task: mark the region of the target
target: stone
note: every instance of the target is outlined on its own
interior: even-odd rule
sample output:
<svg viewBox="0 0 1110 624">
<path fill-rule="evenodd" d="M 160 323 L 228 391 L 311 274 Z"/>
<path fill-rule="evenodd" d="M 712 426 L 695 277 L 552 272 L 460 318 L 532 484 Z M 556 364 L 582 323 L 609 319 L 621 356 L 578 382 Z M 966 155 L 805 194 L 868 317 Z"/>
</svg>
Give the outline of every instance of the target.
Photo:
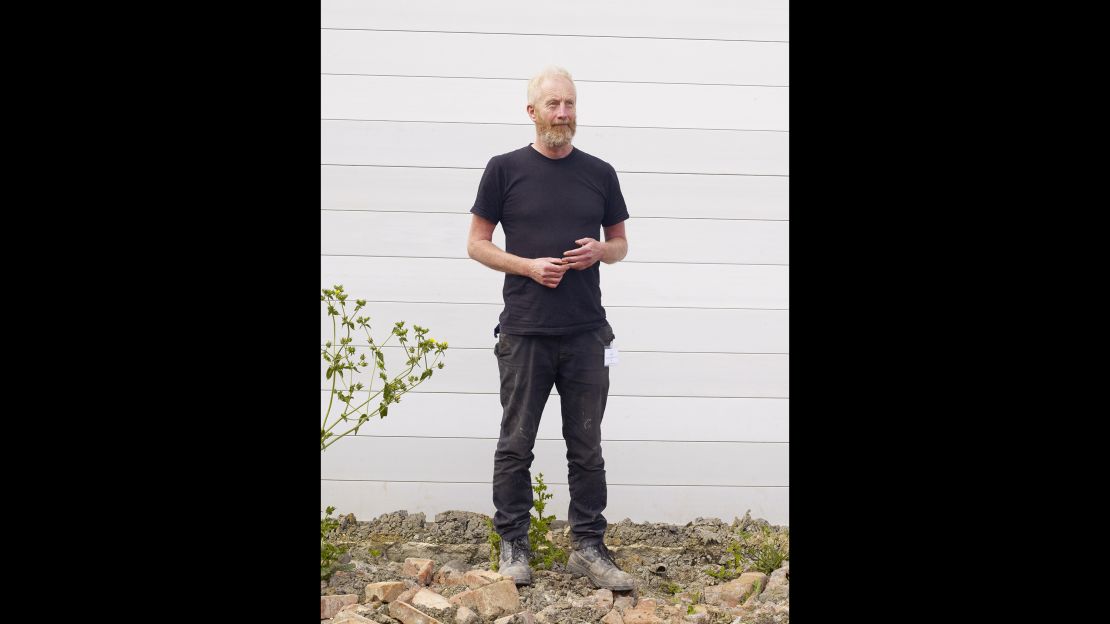
<svg viewBox="0 0 1110 624">
<path fill-rule="evenodd" d="M 404 624 L 443 624 L 442 622 L 422 612 L 410 603 L 398 601 L 389 604 L 389 616 L 401 621 Z"/>
<path fill-rule="evenodd" d="M 436 573 L 434 577 L 434 583 L 442 585 L 465 585 L 465 574 L 467 571 L 465 565 L 458 562 L 450 562 L 443 565 Z"/>
<path fill-rule="evenodd" d="M 521 607 L 518 591 L 513 580 L 507 579 L 492 583 L 460 593 L 450 599 L 451 604 L 468 607 L 483 617 L 498 617 L 519 612 Z"/>
<path fill-rule="evenodd" d="M 420 589 L 412 598 L 409 603 L 418 608 L 443 609 L 450 609 L 453 605 L 445 598 L 437 593 L 427 589 Z"/>
<path fill-rule="evenodd" d="M 474 589 L 492 583 L 509 579 L 511 578 L 492 571 L 486 570 L 470 570 L 464 573 L 464 582 L 470 589 Z"/>
<path fill-rule="evenodd" d="M 623 614 L 623 619 L 625 624 L 663 624 L 663 620 L 654 614 L 657 603 L 654 599 L 641 599 L 634 608 L 626 609 Z"/>
<path fill-rule="evenodd" d="M 402 574 L 408 576 L 415 576 L 418 582 L 423 585 L 429 585 L 433 579 L 434 561 L 430 559 L 414 558 L 410 557 L 405 559 Z"/>
<path fill-rule="evenodd" d="M 614 594 L 613 606 L 622 612 L 633 607 L 635 602 L 634 598 L 631 594 L 631 592 L 619 592 Z"/>
<path fill-rule="evenodd" d="M 499 618 L 495 620 L 494 624 L 536 624 L 536 617 L 529 611 L 524 611 L 512 615 Z"/>
<path fill-rule="evenodd" d="M 459 607 L 456 613 L 456 624 L 478 624 L 481 618 L 474 611 L 464 606 L 463 607 Z"/>
<path fill-rule="evenodd" d="M 406 590 L 399 595 L 397 597 L 393 602 L 410 602 L 413 596 L 420 591 L 420 587 L 413 587 Z"/>
<path fill-rule="evenodd" d="M 594 593 L 596 606 L 603 610 L 608 611 L 612 609 L 614 602 L 614 596 L 612 591 L 608 589 L 599 589 Z"/>
<path fill-rule="evenodd" d="M 760 587 L 766 587 L 768 580 L 767 575 L 761 572 L 749 572 L 740 575 L 738 579 L 719 585 L 706 587 L 704 591 L 704 597 L 706 604 L 735 607 L 743 600 L 747 599 L 754 588 L 755 582 L 759 581 Z"/>
<path fill-rule="evenodd" d="M 340 595 L 321 596 L 321 619 L 329 619 L 333 617 L 345 606 L 358 603 L 358 594 L 344 594 Z"/>
<path fill-rule="evenodd" d="M 400 582 L 378 582 L 365 585 L 364 593 L 367 601 L 376 599 L 381 602 L 392 602 L 396 600 L 398 596 L 404 592 L 406 588 L 404 583 Z"/>
<path fill-rule="evenodd" d="M 601 624 L 625 624 L 620 612 L 615 608 L 614 608 L 600 620 Z"/>
<path fill-rule="evenodd" d="M 330 620 L 330 624 L 376 624 L 376 620 L 353 612 L 342 612 L 334 618 Z"/>
</svg>

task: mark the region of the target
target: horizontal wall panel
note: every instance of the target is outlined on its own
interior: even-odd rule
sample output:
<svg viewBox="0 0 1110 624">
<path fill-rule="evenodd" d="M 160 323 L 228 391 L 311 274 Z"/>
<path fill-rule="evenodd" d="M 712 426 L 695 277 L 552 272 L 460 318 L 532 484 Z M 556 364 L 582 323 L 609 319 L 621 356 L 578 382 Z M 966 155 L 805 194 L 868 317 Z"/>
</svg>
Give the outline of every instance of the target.
<svg viewBox="0 0 1110 624">
<path fill-rule="evenodd" d="M 704 443 L 663 444 L 656 442 L 624 442 L 610 441 L 603 444 L 607 482 L 634 484 L 780 486 L 788 485 L 788 444 Z M 491 481 L 496 440 L 385 438 L 355 437 L 341 440 L 322 453 L 321 477 L 325 479 L 356 479 L 446 481 Z M 567 473 L 566 446 L 564 441 L 538 440 L 533 450 L 535 457 L 532 467 L 533 474 L 544 473 L 545 480 L 565 482 Z"/>
<path fill-rule="evenodd" d="M 629 126 L 633 127 L 708 128 L 785 131 L 789 129 L 788 89 L 760 87 L 607 83 L 578 83 L 577 88 L 578 123 L 580 132 L 586 126 Z M 323 118 L 523 124 L 529 128 L 533 127 L 525 109 L 527 102 L 527 81 L 330 75 L 321 77 L 321 114 Z"/>
<path fill-rule="evenodd" d="M 770 397 L 788 397 L 788 355 L 621 352 L 619 364 L 610 367 L 610 394 L 642 396 Z M 461 350 L 445 354 L 447 366 L 419 386 L 415 392 L 476 392 L 499 393 L 499 385 L 497 361 L 491 350 Z M 384 355 L 386 366 L 391 378 L 403 372 L 404 358 L 401 349 L 386 348 Z M 354 381 L 369 385 L 377 373 L 368 368 L 354 375 Z M 319 389 L 331 389 L 331 383 L 325 376 L 327 365 L 321 358 Z M 362 352 L 367 354 L 367 361 L 373 361 L 367 347 L 356 347 L 355 361 Z"/>
<path fill-rule="evenodd" d="M 789 267 L 741 265 L 664 265 L 619 263 L 600 267 L 603 305 L 627 306 L 687 307 L 788 309 L 788 281 Z M 343 284 L 352 297 L 396 301 L 432 301 L 501 303 L 504 275 L 471 260 L 348 257 L 324 256 L 321 260 L 321 285 Z"/>
<path fill-rule="evenodd" d="M 789 218 L 789 179 L 781 177 L 735 176 L 683 176 L 635 173 L 620 173 L 620 184 L 632 217 L 730 218 L 735 219 L 771 219 L 784 220 Z M 329 210 L 359 210 L 467 213 L 473 204 L 482 172 L 476 170 L 326 166 L 321 167 L 321 208 Z"/>
<path fill-rule="evenodd" d="M 637 308 L 610 307 L 605 311 L 617 337 L 616 344 L 622 350 L 698 352 L 789 353 L 789 310 Z M 386 337 L 396 321 L 404 321 L 410 326 L 415 323 L 431 330 L 430 335 L 438 340 L 448 342 L 451 348 L 490 348 L 493 343 L 492 331 L 503 308 L 502 303 L 480 304 L 389 303 L 371 302 L 357 314 L 353 314 L 353 304 L 346 309 L 350 315 L 370 317 L 373 337 L 380 341 Z M 332 320 L 321 303 L 321 344 L 333 338 Z M 353 333 L 357 344 L 366 344 L 363 333 Z M 351 291 L 354 298 L 366 298 L 361 294 Z"/>
<path fill-rule="evenodd" d="M 752 518 L 761 518 L 775 525 L 789 525 L 789 487 L 655 487 L 609 485 L 604 515 L 612 525 L 626 518 L 634 522 L 664 522 L 683 525 L 698 517 L 718 517 L 728 524 L 750 510 Z M 424 513 L 427 521 L 432 521 L 438 512 L 458 510 L 494 515 L 491 483 L 370 482 L 362 481 L 321 481 L 321 510 L 330 505 L 336 508 L 335 514 L 354 513 L 359 521 L 372 520 L 383 514 L 403 510 L 413 513 Z M 562 520 L 568 518 L 569 486 L 557 484 L 545 473 L 549 494 L 553 495 L 546 511 Z"/>
<path fill-rule="evenodd" d="M 585 152 L 607 161 L 618 171 L 763 175 L 788 175 L 789 134 L 780 132 L 750 132 L 629 128 L 579 127 L 574 144 Z M 491 157 L 529 145 L 535 138 L 534 128 L 529 126 L 347 121 L 321 121 L 321 164 L 426 166 L 430 167 L 485 167 Z"/>
<path fill-rule="evenodd" d="M 789 0 L 698 0 L 677 4 L 670 0 L 627 0 L 623 2 L 598 2 L 594 0 L 565 0 L 554 11 L 550 6 L 505 0 L 483 0 L 479 2 L 460 3 L 454 0 L 421 0 L 417 2 L 367 2 L 363 0 L 323 0 L 321 7 L 321 25 L 325 28 L 356 28 L 562 34 L 628 37 L 667 37 L 741 39 L 788 41 Z M 579 38 L 555 38 L 565 49 L 574 47 Z"/>
<path fill-rule="evenodd" d="M 736 41 L 698 41 L 670 39 L 581 38 L 568 45 L 567 38 L 517 35 L 324 30 L 321 34 L 321 68 L 323 73 L 382 74 L 413 76 L 456 76 L 528 80 L 546 66 L 553 64 L 565 67 L 576 80 L 753 85 L 788 85 L 788 44 Z M 524 83 L 515 89 L 523 95 Z"/>
<path fill-rule="evenodd" d="M 629 246 L 628 261 L 652 262 L 788 264 L 788 221 L 633 220 L 626 224 Z M 335 211 L 323 211 L 321 215 L 322 253 L 326 255 L 381 255 L 467 258 L 466 241 L 472 218 L 470 214 L 447 214 Z M 492 240 L 501 250 L 505 248 L 503 227 L 496 227 Z"/>
<path fill-rule="evenodd" d="M 689 398 L 612 396 L 608 400 L 602 424 L 602 438 L 626 440 L 787 442 L 789 438 L 788 400 L 773 399 Z M 498 395 L 440 394 L 415 392 L 404 395 L 399 403 L 392 405 L 386 418 L 376 418 L 360 427 L 358 436 L 428 436 L 497 438 L 503 410 Z M 562 439 L 561 399 L 557 394 L 546 401 L 537 438 Z M 321 423 L 326 414 L 330 423 L 338 422 L 343 405 L 336 401 L 328 414 L 329 391 L 321 391 Z M 350 430 L 352 424 L 339 424 L 332 432 L 338 434 Z M 367 392 L 355 393 L 359 401 L 365 401 Z M 371 403 L 372 408 L 378 405 L 380 398 Z M 441 373 L 450 374 L 446 368 Z"/>
</svg>

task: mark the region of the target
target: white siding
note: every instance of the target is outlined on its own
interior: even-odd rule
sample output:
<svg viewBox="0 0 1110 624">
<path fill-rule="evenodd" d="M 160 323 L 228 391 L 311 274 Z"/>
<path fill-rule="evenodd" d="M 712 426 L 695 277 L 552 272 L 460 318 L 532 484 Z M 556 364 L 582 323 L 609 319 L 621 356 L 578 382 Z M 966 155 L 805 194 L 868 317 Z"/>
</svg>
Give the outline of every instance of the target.
<svg viewBox="0 0 1110 624">
<path fill-rule="evenodd" d="M 671 224 L 680 219 L 713 219 L 718 223 L 732 219 L 763 220 L 786 220 L 789 216 L 789 190 L 787 177 L 664 175 L 623 171 L 619 177 L 623 193 L 629 206 L 636 206 L 636 219 L 664 219 Z M 481 175 L 481 169 L 432 169 L 392 167 L 321 166 L 322 209 L 328 211 L 342 210 L 469 213 Z"/>
<path fill-rule="evenodd" d="M 622 359 L 611 371 L 611 389 L 603 429 L 609 496 L 606 518 L 684 523 L 700 515 L 731 519 L 747 511 L 778 524 L 789 523 L 789 148 L 788 3 L 769 0 L 695 0 L 680 7 L 662 0 L 567 1 L 558 10 L 503 0 L 462 3 L 440 0 L 399 3 L 323 0 L 321 19 L 321 285 L 343 284 L 353 298 L 366 299 L 377 339 L 398 319 L 428 327 L 435 338 L 449 342 L 445 368 L 397 404 L 386 419 L 376 419 L 322 453 L 322 503 L 364 518 L 399 509 L 429 513 L 462 508 L 491 514 L 492 458 L 501 418 L 492 330 L 500 313 L 503 276 L 466 258 L 465 241 L 478 180 L 489 157 L 528 145 L 535 135 L 524 111 L 527 78 L 547 64 L 565 65 L 576 78 L 580 114 L 575 146 L 615 166 L 632 216 L 627 223 L 630 253 L 624 262 L 602 267 L 603 299 Z M 568 497 L 558 394 L 552 393 L 541 421 L 533 468 L 553 487 L 555 513 L 565 520 Z M 331 319 L 321 313 L 321 342 L 332 339 Z M 321 366 L 321 417 L 330 398 Z M 386 348 L 387 361 L 401 357 L 398 348 Z"/>
</svg>

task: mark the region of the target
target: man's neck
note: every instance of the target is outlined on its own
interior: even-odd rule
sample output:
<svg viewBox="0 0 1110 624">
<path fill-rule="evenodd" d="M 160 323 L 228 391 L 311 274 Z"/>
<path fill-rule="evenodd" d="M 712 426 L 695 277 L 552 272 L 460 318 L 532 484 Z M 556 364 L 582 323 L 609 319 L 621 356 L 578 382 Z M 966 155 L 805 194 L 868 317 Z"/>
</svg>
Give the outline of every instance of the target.
<svg viewBox="0 0 1110 624">
<path fill-rule="evenodd" d="M 532 143 L 532 147 L 540 153 L 550 159 L 560 159 L 566 157 L 572 152 L 573 148 L 572 144 L 568 143 L 560 148 L 551 148 L 546 146 L 538 139 Z"/>
</svg>

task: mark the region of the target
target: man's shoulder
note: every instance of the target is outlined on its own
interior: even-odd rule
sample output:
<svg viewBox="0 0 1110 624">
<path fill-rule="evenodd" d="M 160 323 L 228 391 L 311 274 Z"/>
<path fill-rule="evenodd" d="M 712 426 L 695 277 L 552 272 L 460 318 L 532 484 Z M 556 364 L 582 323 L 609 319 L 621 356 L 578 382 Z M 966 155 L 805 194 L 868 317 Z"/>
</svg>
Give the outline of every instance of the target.
<svg viewBox="0 0 1110 624">
<path fill-rule="evenodd" d="M 491 165 L 501 165 L 520 160 L 527 155 L 525 150 L 533 149 L 529 146 L 525 146 L 508 152 L 496 155 L 490 158 L 489 163 Z"/>
<path fill-rule="evenodd" d="M 578 154 L 577 158 L 580 163 L 585 166 L 606 171 L 615 171 L 614 167 L 604 160 L 575 147 L 575 150 Z"/>
</svg>

